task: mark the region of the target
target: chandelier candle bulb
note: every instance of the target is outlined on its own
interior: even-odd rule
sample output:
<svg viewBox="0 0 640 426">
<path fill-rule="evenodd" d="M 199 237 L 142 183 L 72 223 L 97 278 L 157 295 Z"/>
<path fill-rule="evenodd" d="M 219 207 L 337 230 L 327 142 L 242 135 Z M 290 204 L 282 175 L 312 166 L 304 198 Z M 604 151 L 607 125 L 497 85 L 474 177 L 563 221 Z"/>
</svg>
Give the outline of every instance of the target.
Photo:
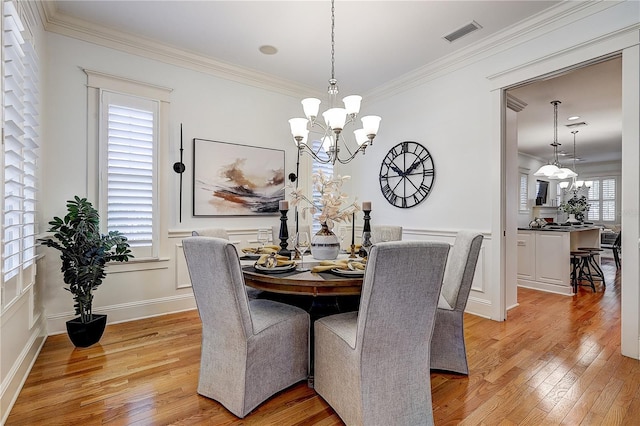
<svg viewBox="0 0 640 426">
<path fill-rule="evenodd" d="M 343 102 L 345 106 L 346 113 L 350 115 L 355 115 L 359 113 L 362 97 L 358 95 L 351 95 L 343 98 Z"/>
</svg>

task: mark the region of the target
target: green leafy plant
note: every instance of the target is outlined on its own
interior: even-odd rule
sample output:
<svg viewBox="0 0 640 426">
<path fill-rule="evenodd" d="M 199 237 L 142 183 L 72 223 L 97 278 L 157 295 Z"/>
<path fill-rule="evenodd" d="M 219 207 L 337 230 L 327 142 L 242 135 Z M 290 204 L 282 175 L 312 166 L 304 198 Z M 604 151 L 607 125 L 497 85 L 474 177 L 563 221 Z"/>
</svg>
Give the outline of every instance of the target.
<svg viewBox="0 0 640 426">
<path fill-rule="evenodd" d="M 584 217 L 584 213 L 588 211 L 590 206 L 589 205 L 587 199 L 584 195 L 577 197 L 575 194 L 572 198 L 560 204 L 559 209 L 569 214 L 574 214 L 577 220 L 583 221 Z"/>
<path fill-rule="evenodd" d="M 112 231 L 105 235 L 99 233 L 99 213 L 86 198 L 80 198 L 76 196 L 73 201 L 68 199 L 66 207 L 68 212 L 64 218 L 55 217 L 49 222 L 50 228 L 47 232 L 54 232 L 53 238 L 47 238 L 40 240 L 44 245 L 59 250 L 62 263 L 61 270 L 64 275 L 63 281 L 69 286 L 64 288 L 73 294 L 75 313 L 80 316 L 82 323 L 87 323 L 93 319 L 92 309 L 93 293 L 102 282 L 106 275 L 105 269 L 108 262 L 125 262 L 133 258 L 126 237 L 117 231 Z"/>
</svg>

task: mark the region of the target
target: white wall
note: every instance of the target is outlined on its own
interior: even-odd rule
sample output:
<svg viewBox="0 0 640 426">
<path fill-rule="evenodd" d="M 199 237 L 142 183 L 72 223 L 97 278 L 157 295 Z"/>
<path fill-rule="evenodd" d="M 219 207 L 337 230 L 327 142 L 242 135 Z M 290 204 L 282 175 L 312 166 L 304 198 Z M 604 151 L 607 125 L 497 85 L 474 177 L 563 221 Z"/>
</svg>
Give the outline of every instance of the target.
<svg viewBox="0 0 640 426">
<path fill-rule="evenodd" d="M 503 320 L 504 302 L 501 298 L 503 235 L 501 197 L 502 159 L 496 89 L 549 71 L 549 61 L 556 69 L 584 60 L 590 47 L 596 57 L 606 50 L 606 38 L 620 29 L 639 23 L 637 2 L 586 4 L 574 14 L 542 22 L 528 31 L 514 32 L 478 54 L 445 62 L 434 73 L 426 69 L 405 87 L 396 85 L 365 106 L 383 117 L 381 130 L 372 148 L 342 171 L 353 176 L 350 187 L 360 200 L 373 201 L 372 223 L 397 223 L 404 226 L 406 239 L 437 239 L 451 242 L 459 229 L 474 229 L 486 235 L 469 306 L 470 311 Z M 170 207 L 162 236 L 164 261 L 149 264 L 134 264 L 113 268 L 121 273 L 110 274 L 95 295 L 95 310 L 109 314 L 110 321 L 120 321 L 194 307 L 191 291 L 185 279 L 179 240 L 194 228 L 217 225 L 231 229 L 232 239 L 240 243 L 252 239 L 256 228 L 277 223 L 277 218 L 192 218 L 190 210 L 191 188 L 191 138 L 197 137 L 287 150 L 287 173 L 295 168 L 295 150 L 291 148 L 287 119 L 300 114 L 298 99 L 125 53 L 54 34 L 47 34 L 43 67 L 45 100 L 43 104 L 41 222 L 44 226 L 51 216 L 63 214 L 66 198 L 89 194 L 87 175 L 96 173 L 87 161 L 87 101 L 85 68 L 173 88 L 170 119 L 169 161 L 160 166 L 169 183 L 162 191 Z M 418 207 L 403 210 L 389 206 L 380 193 L 378 175 L 381 160 L 391 146 L 408 139 L 422 143 L 433 155 L 437 174 L 432 194 Z M 38 275 L 50 333 L 63 332 L 64 322 L 74 316 L 70 294 L 63 290 L 56 253 L 49 253 L 39 266 Z M 184 176 L 183 223 L 177 223 L 178 176 L 170 167 L 178 159 L 179 123 L 184 125 L 185 162 L 188 168 Z M 23 325 L 6 324 L 3 316 L 2 330 L 20 330 L 11 341 L 21 348 L 20 354 L 32 351 Z M 25 355 L 13 370 L 27 371 L 30 358 Z M 571 49 L 597 39 L 577 56 Z M 634 342 L 638 344 L 638 324 L 634 324 Z M 638 169 L 638 157 L 626 165 Z M 628 206 L 629 212 L 638 211 L 638 204 Z M 3 362 L 7 345 L 2 341 Z M 22 313 L 14 318 L 24 321 Z M 637 74 L 637 66 L 628 68 Z"/>
<path fill-rule="evenodd" d="M 487 287 L 482 291 L 472 291 L 470 302 L 472 312 L 480 304 L 489 311 L 493 319 L 502 319 L 505 304 L 500 287 L 504 271 L 500 259 L 504 250 L 516 250 L 503 245 L 504 220 L 501 203 L 504 187 L 500 180 L 504 155 L 501 146 L 501 135 L 505 128 L 498 126 L 499 112 L 495 109 L 499 96 L 494 93 L 499 89 L 572 64 L 611 52 L 603 42 L 595 43 L 595 47 L 582 49 L 582 43 L 601 37 L 609 37 L 622 27 L 638 25 L 638 3 L 590 5 L 598 10 L 583 11 L 565 20 L 559 20 L 520 36 L 516 34 L 502 45 L 469 59 L 464 68 L 445 67 L 413 84 L 404 92 L 390 95 L 374 106 L 383 118 L 381 130 L 366 160 L 353 164 L 353 175 L 358 179 L 356 188 L 363 197 L 371 199 L 374 205 L 373 218 L 384 222 L 401 223 L 408 228 L 426 229 L 430 231 L 455 231 L 461 229 L 472 229 L 489 233 L 494 250 L 487 258 Z M 425 145 L 433 155 L 437 173 L 434 190 L 426 200 L 415 208 L 402 210 L 390 207 L 379 193 L 377 172 L 380 161 L 390 147 L 403 140 L 415 140 Z M 615 49 L 623 42 L 616 41 L 611 49 Z M 577 55 L 574 48 L 583 50 Z"/>
<path fill-rule="evenodd" d="M 299 113 L 297 99 L 265 90 L 113 50 L 55 34 L 47 34 L 46 79 L 44 83 L 48 90 L 42 155 L 47 178 L 43 180 L 41 224 L 45 224 L 52 216 L 64 214 L 65 201 L 75 195 L 95 195 L 95 188 L 87 188 L 87 176 L 95 175 L 94 159 L 88 157 L 86 76 L 83 68 L 171 88 L 169 159 L 158 166 L 169 184 L 159 189 L 169 210 L 159 212 L 165 219 L 162 231 L 162 261 L 154 263 L 119 265 L 108 268 L 112 272 L 95 294 L 95 311 L 109 314 L 109 322 L 126 320 L 194 307 L 190 288 L 180 288 L 175 259 L 181 260 L 180 239 L 194 229 L 212 226 L 228 228 L 240 244 L 249 239 L 255 239 L 255 229 L 279 223 L 278 216 L 197 218 L 191 216 L 193 137 L 286 150 L 286 174 L 295 170 L 295 149 L 290 136 L 287 119 Z M 45 298 L 50 333 L 64 332 L 64 322 L 74 316 L 70 294 L 63 289 L 57 253 L 52 251 L 47 253 L 40 275 L 46 277 Z M 182 223 L 178 223 L 179 175 L 172 171 L 172 164 L 179 159 L 180 122 L 183 126 L 184 161 Z"/>
</svg>

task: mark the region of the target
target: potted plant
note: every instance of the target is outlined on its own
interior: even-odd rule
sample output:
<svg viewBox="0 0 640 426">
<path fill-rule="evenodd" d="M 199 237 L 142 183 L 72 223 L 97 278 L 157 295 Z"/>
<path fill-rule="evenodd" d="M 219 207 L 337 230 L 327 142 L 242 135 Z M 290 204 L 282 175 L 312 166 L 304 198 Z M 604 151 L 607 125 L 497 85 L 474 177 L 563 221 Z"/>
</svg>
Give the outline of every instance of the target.
<svg viewBox="0 0 640 426">
<path fill-rule="evenodd" d="M 582 222 L 584 219 L 584 213 L 588 211 L 590 207 L 587 200 L 585 196 L 583 195 L 579 197 L 575 195 L 572 198 L 560 204 L 559 209 L 569 214 L 568 222 Z"/>
<path fill-rule="evenodd" d="M 111 231 L 104 236 L 99 230 L 99 215 L 97 211 L 87 199 L 77 197 L 67 201 L 67 213 L 64 218 L 56 217 L 49 222 L 50 228 L 47 232 L 54 232 L 53 238 L 47 238 L 40 240 L 44 245 L 59 250 L 62 263 L 61 270 L 64 274 L 63 281 L 69 286 L 64 288 L 73 294 L 75 312 L 79 317 L 66 322 L 68 335 L 76 347 L 87 347 L 99 341 L 106 325 L 106 315 L 94 315 L 92 309 L 93 293 L 102 283 L 106 275 L 105 269 L 108 262 L 126 262 L 132 257 L 126 237 L 117 231 Z"/>
</svg>

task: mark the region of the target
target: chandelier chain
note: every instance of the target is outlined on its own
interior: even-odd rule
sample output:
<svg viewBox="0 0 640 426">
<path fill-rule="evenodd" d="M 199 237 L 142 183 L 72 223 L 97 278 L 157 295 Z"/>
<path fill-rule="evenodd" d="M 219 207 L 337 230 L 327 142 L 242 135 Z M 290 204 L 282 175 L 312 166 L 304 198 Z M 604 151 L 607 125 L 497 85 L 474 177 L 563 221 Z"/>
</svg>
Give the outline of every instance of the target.
<svg viewBox="0 0 640 426">
<path fill-rule="evenodd" d="M 350 162 L 360 153 L 364 154 L 366 148 L 372 145 L 379 128 L 381 117 L 372 115 L 361 117 L 362 127 L 353 131 L 353 139 L 357 145 L 356 149 L 351 149 L 346 142 L 344 129 L 348 125 L 354 125 L 359 112 L 362 97 L 358 95 L 351 95 L 343 98 L 344 107 L 335 107 L 337 95 L 339 92 L 335 72 L 335 0 L 331 0 L 331 76 L 328 87 L 328 100 L 329 108 L 319 116 L 320 100 L 316 98 L 304 98 L 302 103 L 306 118 L 293 118 L 289 120 L 292 134 L 300 155 L 304 152 L 308 152 L 317 162 L 335 164 L 337 161 L 344 164 Z M 319 139 L 309 139 L 310 131 L 322 135 Z M 341 143 L 348 156 L 339 156 Z M 322 149 L 326 154 L 326 158 L 320 154 Z M 324 118 L 324 123 L 319 121 L 318 117 Z"/>
<path fill-rule="evenodd" d="M 331 79 L 335 81 L 335 10 L 334 1 L 332 0 L 331 5 Z"/>
</svg>

